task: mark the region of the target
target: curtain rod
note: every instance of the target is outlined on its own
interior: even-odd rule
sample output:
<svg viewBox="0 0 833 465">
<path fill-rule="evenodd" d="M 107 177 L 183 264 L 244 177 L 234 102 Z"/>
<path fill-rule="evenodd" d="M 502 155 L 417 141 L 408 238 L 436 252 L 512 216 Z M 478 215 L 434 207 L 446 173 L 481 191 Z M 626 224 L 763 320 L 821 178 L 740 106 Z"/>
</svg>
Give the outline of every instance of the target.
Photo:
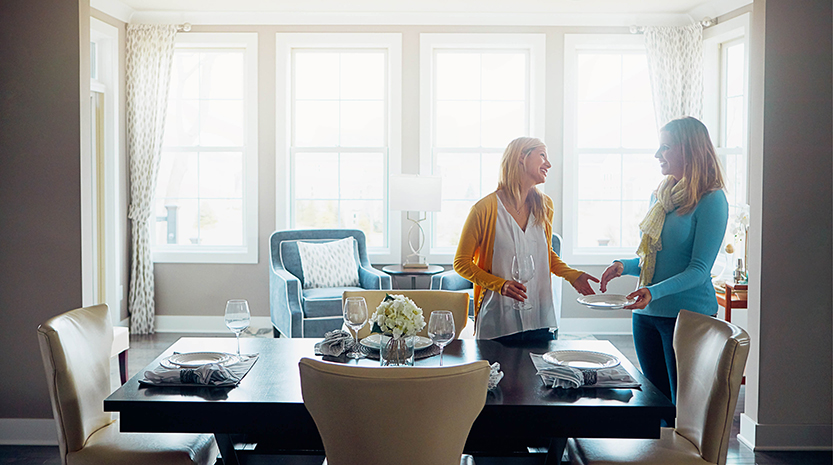
<svg viewBox="0 0 833 465">
<path fill-rule="evenodd" d="M 176 28 L 177 31 L 188 32 L 191 30 L 191 24 L 186 22 L 180 25 L 177 25 Z"/>
<path fill-rule="evenodd" d="M 702 20 L 698 22 L 703 28 L 707 28 L 717 24 L 718 22 L 717 18 L 711 18 L 707 17 Z M 631 25 L 629 28 L 629 32 L 632 34 L 639 34 L 644 33 L 646 26 L 641 26 Z"/>
</svg>

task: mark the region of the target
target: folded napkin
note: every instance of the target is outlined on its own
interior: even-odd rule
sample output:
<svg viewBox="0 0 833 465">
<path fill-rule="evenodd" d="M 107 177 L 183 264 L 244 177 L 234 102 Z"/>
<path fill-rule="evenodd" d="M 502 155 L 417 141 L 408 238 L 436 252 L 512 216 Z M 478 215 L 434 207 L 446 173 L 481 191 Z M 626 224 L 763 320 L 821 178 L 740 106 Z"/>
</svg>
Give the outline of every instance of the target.
<svg viewBox="0 0 833 465">
<path fill-rule="evenodd" d="M 146 371 L 144 375 L 146 380 L 153 384 L 181 384 L 214 386 L 235 385 L 240 381 L 240 377 L 231 372 L 227 367 L 216 363 L 211 363 L 194 369 L 176 368 L 167 368 L 161 365 L 152 370 Z"/>
<path fill-rule="evenodd" d="M 314 348 L 315 354 L 320 355 L 337 357 L 351 350 L 355 343 L 352 334 L 343 330 L 335 330 L 325 333 L 324 340 L 315 344 Z"/>
<path fill-rule="evenodd" d="M 540 376 L 545 384 L 554 388 L 559 387 L 569 389 L 584 386 L 599 388 L 641 388 L 641 383 L 637 382 L 622 366 L 598 370 L 582 370 L 570 367 L 554 365 L 545 361 L 541 355 L 530 353 L 532 361 L 537 370 L 536 374 Z"/>
<path fill-rule="evenodd" d="M 159 365 L 153 369 L 144 372 L 144 377 L 138 381 L 142 384 L 157 386 L 210 386 L 219 387 L 236 386 L 249 371 L 258 359 L 260 354 L 239 355 L 240 361 L 224 365 L 216 363 L 207 364 L 193 369 Z"/>
<path fill-rule="evenodd" d="M 500 369 L 500 364 L 497 362 L 495 362 L 490 365 L 490 374 L 487 387 L 489 391 L 495 389 L 504 376 L 504 373 Z"/>
</svg>

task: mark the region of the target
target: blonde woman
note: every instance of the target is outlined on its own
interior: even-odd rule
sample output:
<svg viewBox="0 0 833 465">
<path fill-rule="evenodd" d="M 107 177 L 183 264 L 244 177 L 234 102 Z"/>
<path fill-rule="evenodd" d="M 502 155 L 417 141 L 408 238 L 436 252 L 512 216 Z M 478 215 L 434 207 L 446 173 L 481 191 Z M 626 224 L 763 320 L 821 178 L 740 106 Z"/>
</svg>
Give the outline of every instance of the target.
<svg viewBox="0 0 833 465">
<path fill-rule="evenodd" d="M 583 295 L 593 294 L 589 281 L 600 282 L 596 278 L 566 265 L 551 249 L 553 207 L 552 200 L 534 187 L 544 182 L 551 165 L 547 157 L 546 147 L 539 139 L 523 137 L 510 142 L 501 159 L 498 189 L 477 202 L 472 208 L 463 228 L 454 262 L 454 270 L 474 284 L 475 333 L 479 339 L 495 339 L 505 342 L 549 340 L 555 338 L 549 329 L 557 327 L 551 287 L 551 272 L 566 279 Z M 535 270 L 531 279 L 524 284 L 510 279 L 513 256 L 532 255 Z M 520 308 L 514 302 L 524 302 Z"/>
<path fill-rule="evenodd" d="M 677 383 L 676 362 L 672 343 L 676 318 L 681 308 L 709 315 L 715 315 L 718 308 L 710 273 L 723 240 L 728 218 L 728 207 L 720 165 L 706 126 L 696 118 L 686 117 L 668 122 L 660 131 L 660 147 L 655 156 L 665 177 L 652 197 L 652 204 L 646 216 L 640 224 L 641 242 L 637 250 L 638 258 L 614 261 L 603 273 L 600 285 L 601 292 L 605 292 L 609 281 L 624 274 L 640 276 L 638 289 L 627 296 L 637 301 L 626 308 L 633 309 L 633 337 L 640 366 L 646 377 L 675 403 Z"/>
</svg>

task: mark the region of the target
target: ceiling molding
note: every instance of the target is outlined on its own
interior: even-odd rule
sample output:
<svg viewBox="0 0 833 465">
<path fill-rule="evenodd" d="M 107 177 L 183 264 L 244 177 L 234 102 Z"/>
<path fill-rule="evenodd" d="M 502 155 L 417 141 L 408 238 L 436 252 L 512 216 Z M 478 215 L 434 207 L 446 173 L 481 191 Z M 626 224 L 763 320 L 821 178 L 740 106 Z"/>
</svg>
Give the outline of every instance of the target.
<svg viewBox="0 0 833 465">
<path fill-rule="evenodd" d="M 90 7 L 102 12 L 125 23 L 129 23 L 134 12 L 132 8 L 120 0 L 90 0 Z"/>
</svg>

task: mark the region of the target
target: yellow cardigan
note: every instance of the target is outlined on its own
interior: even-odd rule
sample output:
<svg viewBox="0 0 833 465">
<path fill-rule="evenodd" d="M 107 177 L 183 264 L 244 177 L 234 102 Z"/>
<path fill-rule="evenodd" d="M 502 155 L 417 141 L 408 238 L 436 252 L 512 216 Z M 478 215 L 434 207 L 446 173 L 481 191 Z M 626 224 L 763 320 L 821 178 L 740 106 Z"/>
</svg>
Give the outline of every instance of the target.
<svg viewBox="0 0 833 465">
<path fill-rule="evenodd" d="M 483 288 L 499 293 L 507 279 L 490 274 L 494 249 L 496 222 L 498 211 L 497 193 L 493 192 L 479 201 L 473 206 L 465 223 L 462 231 L 454 261 L 454 271 L 474 284 L 474 311 L 476 320 L 481 305 Z M 544 195 L 544 204 L 547 218 L 544 224 L 544 230 L 550 252 L 549 267 L 551 272 L 566 279 L 572 284 L 584 272 L 572 268 L 565 264 L 556 253 L 552 251 L 552 236 L 553 202 L 548 196 Z"/>
</svg>

